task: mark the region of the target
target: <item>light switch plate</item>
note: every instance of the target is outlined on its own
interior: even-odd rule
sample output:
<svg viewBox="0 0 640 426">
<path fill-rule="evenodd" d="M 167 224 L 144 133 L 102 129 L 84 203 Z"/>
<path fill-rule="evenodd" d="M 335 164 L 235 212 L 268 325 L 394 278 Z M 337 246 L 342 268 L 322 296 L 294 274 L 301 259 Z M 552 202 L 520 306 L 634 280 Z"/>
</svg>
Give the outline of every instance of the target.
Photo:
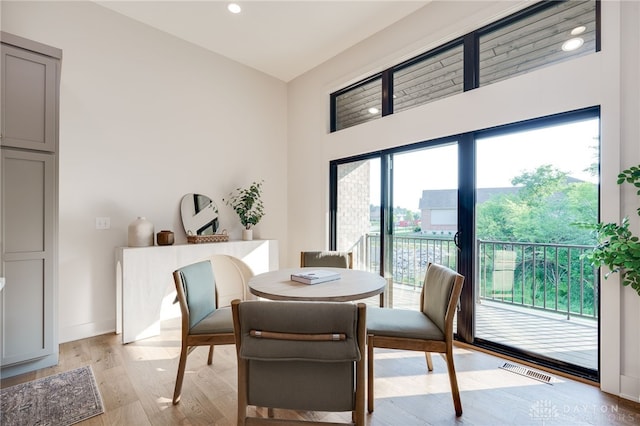
<svg viewBox="0 0 640 426">
<path fill-rule="evenodd" d="M 99 230 L 110 229 L 110 217 L 96 217 L 95 222 L 95 228 Z"/>
</svg>

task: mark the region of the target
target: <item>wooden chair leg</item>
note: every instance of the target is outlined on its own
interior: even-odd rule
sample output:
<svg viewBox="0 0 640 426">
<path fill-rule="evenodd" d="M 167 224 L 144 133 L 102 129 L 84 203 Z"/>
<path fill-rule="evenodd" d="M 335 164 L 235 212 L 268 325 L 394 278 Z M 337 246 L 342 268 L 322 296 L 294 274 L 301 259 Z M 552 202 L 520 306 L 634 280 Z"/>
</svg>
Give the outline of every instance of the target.
<svg viewBox="0 0 640 426">
<path fill-rule="evenodd" d="M 212 364 L 214 351 L 214 346 L 216 345 L 210 345 L 210 347 L 209 351 L 207 364 L 210 365 Z"/>
<path fill-rule="evenodd" d="M 274 418 L 274 409 L 272 407 L 268 407 L 267 411 L 269 419 L 270 418 Z"/>
<path fill-rule="evenodd" d="M 455 370 L 453 357 L 453 353 L 447 353 L 446 356 L 449 377 L 456 416 L 458 417 L 462 415 L 462 408 Z"/>
<path fill-rule="evenodd" d="M 247 407 L 248 403 L 247 398 L 247 382 L 246 377 L 247 361 L 239 359 L 237 367 L 238 376 L 238 380 L 237 384 L 238 388 L 237 395 L 237 426 L 245 426 L 246 421 L 247 417 Z"/>
<path fill-rule="evenodd" d="M 367 342 L 367 368 L 368 372 L 367 383 L 367 400 L 368 412 L 371 413 L 374 411 L 374 343 L 373 345 L 374 335 L 368 335 Z"/>
<path fill-rule="evenodd" d="M 173 404 L 176 405 L 180 401 L 181 395 L 181 391 L 183 383 L 184 375 L 186 367 L 186 362 L 189 351 L 188 352 L 188 347 L 183 346 L 181 350 L 176 381 L 173 398 Z"/>
<path fill-rule="evenodd" d="M 425 352 L 426 361 L 428 369 L 428 371 L 433 371 L 433 366 L 431 354 L 429 352 Z"/>
</svg>

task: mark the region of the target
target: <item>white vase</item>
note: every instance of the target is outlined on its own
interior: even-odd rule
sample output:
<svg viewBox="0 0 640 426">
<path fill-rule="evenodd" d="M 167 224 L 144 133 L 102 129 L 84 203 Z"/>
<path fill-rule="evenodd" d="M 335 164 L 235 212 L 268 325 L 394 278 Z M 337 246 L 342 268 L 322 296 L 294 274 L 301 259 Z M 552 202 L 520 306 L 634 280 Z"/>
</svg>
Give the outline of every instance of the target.
<svg viewBox="0 0 640 426">
<path fill-rule="evenodd" d="M 154 225 L 144 217 L 139 217 L 131 223 L 128 228 L 128 247 L 139 247 L 154 246 Z"/>
<path fill-rule="evenodd" d="M 253 238 L 253 230 L 251 229 L 243 229 L 242 238 L 243 240 L 247 241 L 251 241 Z"/>
</svg>

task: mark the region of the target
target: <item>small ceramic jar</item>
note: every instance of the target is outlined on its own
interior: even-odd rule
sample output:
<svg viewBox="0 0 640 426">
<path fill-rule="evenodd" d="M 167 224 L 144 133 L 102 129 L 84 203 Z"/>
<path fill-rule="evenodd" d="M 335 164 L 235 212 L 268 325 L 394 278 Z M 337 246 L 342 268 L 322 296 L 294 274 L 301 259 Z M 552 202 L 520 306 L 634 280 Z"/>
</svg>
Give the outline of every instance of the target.
<svg viewBox="0 0 640 426">
<path fill-rule="evenodd" d="M 139 247 L 154 246 L 154 225 L 144 217 L 139 217 L 131 223 L 128 228 L 128 247 Z"/>
<path fill-rule="evenodd" d="M 173 245 L 174 241 L 174 234 L 172 231 L 168 230 L 161 230 L 161 231 L 157 233 L 157 245 L 162 246 L 169 245 Z"/>
</svg>

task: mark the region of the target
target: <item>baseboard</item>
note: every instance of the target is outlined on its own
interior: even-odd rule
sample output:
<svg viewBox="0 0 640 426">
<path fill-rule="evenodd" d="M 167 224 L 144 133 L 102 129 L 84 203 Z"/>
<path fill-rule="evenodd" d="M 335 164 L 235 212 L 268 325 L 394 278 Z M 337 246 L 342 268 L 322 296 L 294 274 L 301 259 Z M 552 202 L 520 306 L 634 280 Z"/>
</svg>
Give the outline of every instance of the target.
<svg viewBox="0 0 640 426">
<path fill-rule="evenodd" d="M 3 366 L 1 370 L 0 378 L 4 379 L 22 374 L 57 365 L 59 358 L 59 353 L 58 346 L 54 348 L 55 353 L 51 355 L 32 361 L 25 362 L 8 366 Z"/>
<path fill-rule="evenodd" d="M 636 402 L 640 402 L 640 378 L 621 375 L 620 378 L 620 396 L 626 399 L 628 399 Z"/>
<path fill-rule="evenodd" d="M 62 343 L 78 340 L 104 334 L 115 332 L 115 318 L 112 319 L 94 323 L 87 323 L 59 329 L 59 342 Z"/>
</svg>

